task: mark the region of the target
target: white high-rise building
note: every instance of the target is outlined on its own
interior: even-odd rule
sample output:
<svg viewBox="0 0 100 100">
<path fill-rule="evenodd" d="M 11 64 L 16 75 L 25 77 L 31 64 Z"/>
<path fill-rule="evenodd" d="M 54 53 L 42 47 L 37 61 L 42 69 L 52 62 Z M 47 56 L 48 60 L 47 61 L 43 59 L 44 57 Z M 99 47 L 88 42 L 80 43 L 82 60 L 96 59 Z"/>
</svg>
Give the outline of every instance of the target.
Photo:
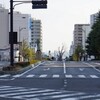
<svg viewBox="0 0 100 100">
<path fill-rule="evenodd" d="M 4 8 L 4 6 L 3 8 L 1 4 L 0 7 L 0 60 L 6 60 L 4 59 L 9 60 L 9 15 L 8 14 L 9 10 Z"/>
<path fill-rule="evenodd" d="M 30 37 L 29 39 L 31 32 L 31 27 L 30 29 L 31 20 L 30 22 L 31 16 L 28 14 L 23 14 L 19 12 L 14 12 L 13 17 L 14 15 L 13 22 L 13 31 L 19 33 L 17 34 L 18 38 L 17 36 L 18 42 L 22 42 L 24 39 L 29 45 L 30 41 Z"/>
<path fill-rule="evenodd" d="M 37 42 L 39 39 L 40 45 L 40 49 L 42 52 L 42 33 L 41 24 L 41 20 L 39 20 L 31 19 L 31 40 L 30 44 L 32 44 L 30 46 L 35 49 L 36 52 L 37 48 Z"/>
<path fill-rule="evenodd" d="M 0 49 L 5 49 L 9 47 L 9 20 L 8 9 L 6 9 L 1 6 L 0 7 Z"/>
</svg>

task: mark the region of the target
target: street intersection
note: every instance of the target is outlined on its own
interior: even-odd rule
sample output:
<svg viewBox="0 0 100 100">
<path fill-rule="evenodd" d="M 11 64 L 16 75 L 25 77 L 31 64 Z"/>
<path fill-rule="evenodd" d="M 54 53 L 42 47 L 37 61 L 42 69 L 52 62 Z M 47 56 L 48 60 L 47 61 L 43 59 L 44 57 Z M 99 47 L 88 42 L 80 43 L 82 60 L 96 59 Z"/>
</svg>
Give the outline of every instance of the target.
<svg viewBox="0 0 100 100">
<path fill-rule="evenodd" d="M 45 61 L 40 64 L 33 67 L 25 72 L 19 74 L 13 75 L 8 74 L 0 75 L 0 100 L 2 100 L 2 98 L 4 98 L 3 100 L 21 100 L 19 99 L 26 100 L 88 100 L 99 100 L 100 98 L 100 70 L 95 68 L 100 66 L 99 65 L 97 62 L 69 62 L 61 61 L 63 62 L 53 61 Z"/>
</svg>

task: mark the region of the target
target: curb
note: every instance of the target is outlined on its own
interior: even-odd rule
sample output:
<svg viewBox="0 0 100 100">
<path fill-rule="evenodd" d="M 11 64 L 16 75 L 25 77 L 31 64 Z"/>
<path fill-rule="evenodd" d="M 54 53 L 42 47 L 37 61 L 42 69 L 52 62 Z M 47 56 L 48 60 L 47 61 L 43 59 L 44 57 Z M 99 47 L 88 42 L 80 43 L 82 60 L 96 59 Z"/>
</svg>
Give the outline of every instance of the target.
<svg viewBox="0 0 100 100">
<path fill-rule="evenodd" d="M 20 74 L 36 66 L 42 62 L 40 60 L 40 62 L 33 64 L 30 65 L 26 67 L 21 69 L 22 70 L 16 71 L 2 71 L 2 69 L 0 69 L 0 75 L 9 74 L 13 75 L 16 74 Z"/>
</svg>

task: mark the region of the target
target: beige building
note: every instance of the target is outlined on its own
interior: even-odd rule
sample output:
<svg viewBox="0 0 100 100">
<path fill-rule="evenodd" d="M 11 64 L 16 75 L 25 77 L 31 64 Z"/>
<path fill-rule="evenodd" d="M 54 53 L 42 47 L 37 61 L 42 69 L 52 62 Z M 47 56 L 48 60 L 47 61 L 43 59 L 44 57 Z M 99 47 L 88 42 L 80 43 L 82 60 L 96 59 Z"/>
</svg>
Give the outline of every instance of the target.
<svg viewBox="0 0 100 100">
<path fill-rule="evenodd" d="M 75 24 L 74 29 L 73 35 L 74 37 L 74 52 L 75 50 L 76 49 L 78 45 L 82 46 L 83 49 L 85 49 L 86 41 L 88 35 L 90 31 L 90 24 Z"/>
</svg>

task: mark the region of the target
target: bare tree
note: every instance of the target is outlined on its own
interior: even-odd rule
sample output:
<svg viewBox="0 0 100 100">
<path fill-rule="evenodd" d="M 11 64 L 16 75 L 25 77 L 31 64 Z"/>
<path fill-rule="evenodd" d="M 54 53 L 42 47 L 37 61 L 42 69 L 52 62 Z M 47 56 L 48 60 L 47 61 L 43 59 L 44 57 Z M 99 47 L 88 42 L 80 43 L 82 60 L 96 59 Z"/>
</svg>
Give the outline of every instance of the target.
<svg viewBox="0 0 100 100">
<path fill-rule="evenodd" d="M 60 48 L 59 46 L 58 51 L 58 56 L 57 54 L 58 58 L 58 61 L 62 61 L 62 58 L 66 50 L 65 51 L 65 46 L 64 45 Z"/>
</svg>

